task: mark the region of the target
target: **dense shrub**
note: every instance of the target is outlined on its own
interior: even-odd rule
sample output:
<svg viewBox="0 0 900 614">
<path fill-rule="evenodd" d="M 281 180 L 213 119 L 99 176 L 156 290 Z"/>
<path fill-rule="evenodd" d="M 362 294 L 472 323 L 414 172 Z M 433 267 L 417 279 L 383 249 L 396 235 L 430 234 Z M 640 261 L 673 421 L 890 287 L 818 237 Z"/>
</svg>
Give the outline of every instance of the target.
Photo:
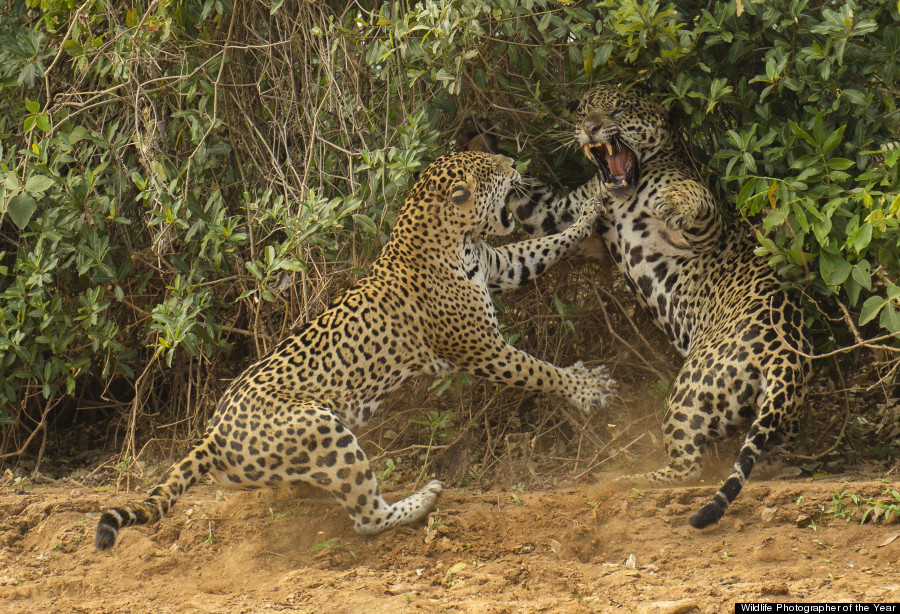
<svg viewBox="0 0 900 614">
<path fill-rule="evenodd" d="M 393 2 L 385 4 L 286 1 L 156 0 L 10 0 L 0 12 L 0 278 L 0 454 L 15 458 L 64 407 L 113 407 L 125 417 L 129 455 L 137 451 L 134 434 L 140 414 L 167 408 L 159 422 L 186 425 L 185 435 L 203 427 L 203 414 L 227 377 L 329 299 L 378 250 L 414 172 L 444 151 L 462 114 L 491 113 L 503 147 L 518 158 L 521 167 L 567 184 L 584 178 L 586 170 L 572 147 L 566 105 L 594 80 L 644 86 L 658 93 L 690 141 L 697 165 L 738 224 L 758 220 L 760 253 L 819 304 L 820 349 L 900 332 L 898 152 L 887 149 L 900 133 L 897 68 L 900 45 L 897 5 L 892 2 L 737 1 L 663 4 L 656 0 L 583 2 L 535 0 Z M 886 340 L 885 374 L 897 366 L 895 346 Z M 820 314 L 839 314 L 837 326 Z M 231 346 L 235 364 L 224 361 Z"/>
</svg>

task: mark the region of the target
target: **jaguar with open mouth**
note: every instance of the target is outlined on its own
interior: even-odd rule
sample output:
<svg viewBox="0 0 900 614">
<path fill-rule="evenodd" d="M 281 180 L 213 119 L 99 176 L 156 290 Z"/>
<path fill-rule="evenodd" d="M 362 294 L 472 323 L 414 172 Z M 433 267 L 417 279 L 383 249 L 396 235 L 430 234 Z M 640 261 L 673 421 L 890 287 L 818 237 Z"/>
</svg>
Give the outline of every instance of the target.
<svg viewBox="0 0 900 614">
<path fill-rule="evenodd" d="M 632 150 L 622 144 L 601 142 L 597 143 L 588 142 L 583 147 L 584 154 L 601 170 L 603 185 L 609 190 L 622 190 L 632 188 L 636 185 L 639 177 L 639 166 L 637 157 Z"/>
<path fill-rule="evenodd" d="M 709 502 L 690 517 L 691 526 L 702 529 L 718 522 L 747 481 L 760 455 L 790 440 L 798 431 L 810 379 L 812 347 L 799 295 L 787 289 L 765 259 L 755 255 L 760 243 L 744 223 L 729 228 L 722 218 L 718 203 L 692 162 L 678 130 L 657 100 L 639 87 L 624 90 L 613 84 L 598 84 L 583 95 L 574 110 L 575 142 L 597 169 L 588 181 L 559 197 L 550 188 L 532 184 L 525 205 L 513 211 L 526 232 L 548 234 L 567 227 L 587 199 L 601 197 L 606 211 L 596 230 L 626 280 L 684 360 L 679 374 L 672 380 L 662 434 L 668 459 L 666 465 L 653 472 L 620 476 L 628 482 L 663 483 L 697 477 L 708 446 L 731 433 L 745 428 L 744 440 L 730 473 Z"/>
</svg>

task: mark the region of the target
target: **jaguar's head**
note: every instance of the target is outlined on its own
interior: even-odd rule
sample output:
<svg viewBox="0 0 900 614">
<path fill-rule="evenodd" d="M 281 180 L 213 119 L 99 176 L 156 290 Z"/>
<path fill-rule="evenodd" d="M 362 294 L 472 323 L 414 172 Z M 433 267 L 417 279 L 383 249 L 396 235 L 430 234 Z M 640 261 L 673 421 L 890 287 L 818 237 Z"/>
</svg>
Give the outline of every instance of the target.
<svg viewBox="0 0 900 614">
<path fill-rule="evenodd" d="M 440 157 L 422 172 L 413 190 L 418 199 L 430 202 L 435 209 L 442 223 L 447 223 L 458 231 L 480 234 L 507 235 L 514 229 L 514 223 L 506 205 L 516 194 L 521 178 L 513 166 L 513 161 L 506 156 L 477 152 L 459 152 Z"/>
<path fill-rule="evenodd" d="M 576 109 L 576 123 L 575 138 L 589 159 L 598 167 L 603 185 L 614 195 L 635 189 L 640 179 L 641 165 L 670 143 L 672 133 L 669 125 L 667 112 L 648 95 L 635 90 L 623 92 L 613 85 L 598 85 L 583 95 Z"/>
</svg>

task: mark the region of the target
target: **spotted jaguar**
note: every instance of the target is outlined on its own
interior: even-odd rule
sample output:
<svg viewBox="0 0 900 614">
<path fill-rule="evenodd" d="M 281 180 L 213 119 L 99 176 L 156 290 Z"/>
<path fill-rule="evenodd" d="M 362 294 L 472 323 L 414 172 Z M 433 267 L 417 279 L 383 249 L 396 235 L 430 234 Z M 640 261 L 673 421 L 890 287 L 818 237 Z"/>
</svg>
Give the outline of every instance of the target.
<svg viewBox="0 0 900 614">
<path fill-rule="evenodd" d="M 597 171 L 589 181 L 560 198 L 541 182 L 533 181 L 529 197 L 513 212 L 527 233 L 536 236 L 558 232 L 573 222 L 584 201 L 600 198 L 605 209 L 595 229 L 632 290 L 685 359 L 671 389 L 663 430 L 668 462 L 662 470 L 620 478 L 631 481 L 672 482 L 698 475 L 702 458 L 708 445 L 750 423 L 731 473 L 709 503 L 692 515 L 689 524 L 700 529 L 718 522 L 744 486 L 759 457 L 796 435 L 811 371 L 811 345 L 798 295 L 784 287 L 768 264 L 754 254 L 755 240 L 741 228 L 728 227 L 663 108 L 648 94 L 637 90 L 623 91 L 612 85 L 599 85 L 584 94 L 575 110 L 575 140 Z"/>
<path fill-rule="evenodd" d="M 421 173 L 402 206 L 390 238 L 366 278 L 236 378 L 221 397 L 205 435 L 168 473 L 143 502 L 102 512 L 94 544 L 101 551 L 112 548 L 121 527 L 156 522 L 204 474 L 223 485 L 244 488 L 312 484 L 333 493 L 362 535 L 413 522 L 428 513 L 442 489 L 436 479 L 414 494 L 391 504 L 384 500 L 369 461 L 352 430 L 369 420 L 386 395 L 412 376 L 463 370 L 497 383 L 559 396 L 586 413 L 605 405 L 616 384 L 604 366 L 589 368 L 578 362 L 566 369 L 544 362 L 504 342 L 489 293 L 519 286 L 533 279 L 589 234 L 600 210 L 595 201 L 584 204 L 577 222 L 561 233 L 493 248 L 481 238 L 486 234 L 506 235 L 515 228 L 508 207 L 519 207 L 520 177 L 507 157 L 469 151 L 439 158 Z"/>
</svg>

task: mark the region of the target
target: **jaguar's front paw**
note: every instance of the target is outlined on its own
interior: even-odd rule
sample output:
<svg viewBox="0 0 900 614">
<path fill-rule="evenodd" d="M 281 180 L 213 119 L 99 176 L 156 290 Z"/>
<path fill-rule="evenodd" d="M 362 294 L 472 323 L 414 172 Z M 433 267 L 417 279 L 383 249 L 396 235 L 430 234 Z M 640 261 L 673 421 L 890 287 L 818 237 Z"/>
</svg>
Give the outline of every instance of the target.
<svg viewBox="0 0 900 614">
<path fill-rule="evenodd" d="M 595 223 L 599 217 L 605 213 L 605 209 L 602 201 L 599 197 L 595 197 L 582 204 L 579 218 L 571 228 L 572 233 L 578 235 L 579 240 L 589 236 L 593 231 Z"/>
<path fill-rule="evenodd" d="M 608 405 L 609 398 L 617 388 L 617 381 L 610 377 L 608 368 L 603 365 L 591 368 L 586 367 L 579 360 L 568 369 L 574 377 L 574 388 L 567 393 L 568 401 L 586 415 L 594 411 L 597 407 L 604 408 Z"/>
<path fill-rule="evenodd" d="M 694 223 L 699 213 L 703 203 L 703 187 L 694 181 L 686 180 L 670 185 L 662 189 L 652 205 L 654 214 L 659 219 L 665 222 L 668 227 L 673 230 L 680 230 L 691 227 Z"/>
</svg>

